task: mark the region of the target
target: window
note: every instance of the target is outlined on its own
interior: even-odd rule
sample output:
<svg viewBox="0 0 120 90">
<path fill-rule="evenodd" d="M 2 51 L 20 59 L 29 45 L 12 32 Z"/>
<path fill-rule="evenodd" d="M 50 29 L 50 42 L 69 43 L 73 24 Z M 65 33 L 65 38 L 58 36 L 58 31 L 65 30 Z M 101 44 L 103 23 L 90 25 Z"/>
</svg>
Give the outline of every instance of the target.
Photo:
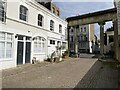
<svg viewBox="0 0 120 90">
<path fill-rule="evenodd" d="M 9 33 L 0 32 L 0 59 L 7 58 L 12 58 L 12 54 L 13 40 L 13 35 Z"/>
<path fill-rule="evenodd" d="M 5 22 L 6 16 L 5 6 L 5 2 L 2 1 L 4 0 L 0 0 L 0 21 Z"/>
<path fill-rule="evenodd" d="M 20 19 L 24 21 L 27 21 L 28 15 L 28 9 L 24 6 L 21 5 L 20 8 Z"/>
<path fill-rule="evenodd" d="M 50 44 L 56 45 L 55 44 L 55 40 L 50 40 Z"/>
<path fill-rule="evenodd" d="M 45 48 L 46 42 L 45 44 L 45 39 L 41 37 L 35 37 L 34 40 L 34 53 L 45 53 Z"/>
<path fill-rule="evenodd" d="M 83 28 L 81 28 L 81 32 L 83 32 Z"/>
<path fill-rule="evenodd" d="M 50 30 L 53 31 L 54 31 L 54 21 L 52 20 L 50 20 Z"/>
<path fill-rule="evenodd" d="M 68 45 L 64 42 L 62 42 L 63 50 L 67 48 L 66 45 Z"/>
<path fill-rule="evenodd" d="M 65 40 L 69 39 L 68 38 L 67 27 L 65 27 Z"/>
<path fill-rule="evenodd" d="M 113 36 L 109 36 L 109 43 L 114 42 L 114 37 Z"/>
<path fill-rule="evenodd" d="M 59 25 L 59 33 L 62 33 L 62 25 Z"/>
<path fill-rule="evenodd" d="M 69 41 L 73 42 L 74 40 L 73 41 L 73 36 L 71 36 L 71 40 Z"/>
<path fill-rule="evenodd" d="M 86 36 L 85 34 L 84 37 L 84 41 L 87 41 Z"/>
<path fill-rule="evenodd" d="M 86 27 L 84 27 L 84 32 L 86 32 Z"/>
<path fill-rule="evenodd" d="M 83 36 L 81 36 L 81 42 L 83 40 Z"/>
<path fill-rule="evenodd" d="M 40 13 L 38 16 L 38 26 L 43 26 L 43 17 Z"/>
<path fill-rule="evenodd" d="M 73 33 L 73 29 L 71 29 L 71 33 Z"/>
</svg>

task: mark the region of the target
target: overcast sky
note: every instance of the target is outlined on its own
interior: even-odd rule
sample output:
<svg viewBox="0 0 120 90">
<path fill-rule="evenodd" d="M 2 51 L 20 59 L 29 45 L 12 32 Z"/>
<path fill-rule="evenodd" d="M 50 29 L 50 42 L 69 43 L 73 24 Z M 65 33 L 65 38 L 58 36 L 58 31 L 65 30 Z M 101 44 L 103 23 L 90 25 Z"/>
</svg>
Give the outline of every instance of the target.
<svg viewBox="0 0 120 90">
<path fill-rule="evenodd" d="M 53 0 L 54 3 L 60 8 L 61 14 L 61 18 L 65 18 L 78 15 L 85 14 L 98 11 L 112 8 L 114 7 L 113 0 L 97 0 L 96 1 L 98 1 L 100 2 L 95 2 L 95 1 L 95 0 L 57 0 Z M 99 28 L 98 24 L 95 24 L 95 33 L 99 38 L 100 31 L 99 33 Z M 105 31 L 109 26 L 110 28 L 112 23 L 111 22 L 107 22 L 105 26 Z"/>
</svg>

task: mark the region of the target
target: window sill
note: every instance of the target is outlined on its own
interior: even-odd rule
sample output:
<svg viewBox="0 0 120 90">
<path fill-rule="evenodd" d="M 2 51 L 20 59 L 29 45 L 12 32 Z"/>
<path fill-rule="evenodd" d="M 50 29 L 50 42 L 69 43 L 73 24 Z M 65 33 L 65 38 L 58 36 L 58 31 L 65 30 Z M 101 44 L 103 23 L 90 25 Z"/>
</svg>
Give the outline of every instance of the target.
<svg viewBox="0 0 120 90">
<path fill-rule="evenodd" d="M 45 55 L 45 53 L 34 53 L 34 55 Z"/>
<path fill-rule="evenodd" d="M 4 21 L 0 21 L 0 24 L 6 24 L 6 22 Z"/>
<path fill-rule="evenodd" d="M 12 58 L 7 58 L 5 59 L 0 59 L 0 62 L 7 61 L 12 61 L 14 59 Z"/>
</svg>

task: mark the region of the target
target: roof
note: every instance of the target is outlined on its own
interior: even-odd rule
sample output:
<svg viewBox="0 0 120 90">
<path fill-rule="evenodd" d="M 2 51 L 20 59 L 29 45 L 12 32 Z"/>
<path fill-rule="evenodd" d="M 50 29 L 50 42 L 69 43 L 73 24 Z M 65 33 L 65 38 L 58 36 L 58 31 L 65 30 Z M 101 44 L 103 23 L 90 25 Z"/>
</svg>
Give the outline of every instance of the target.
<svg viewBox="0 0 120 90">
<path fill-rule="evenodd" d="M 111 8 L 113 9 L 109 9 L 95 12 L 81 15 L 77 16 L 69 17 L 66 19 L 68 21 L 80 19 L 90 17 L 99 15 L 103 14 L 112 13 L 117 13 L 117 9 L 115 8 Z"/>
</svg>

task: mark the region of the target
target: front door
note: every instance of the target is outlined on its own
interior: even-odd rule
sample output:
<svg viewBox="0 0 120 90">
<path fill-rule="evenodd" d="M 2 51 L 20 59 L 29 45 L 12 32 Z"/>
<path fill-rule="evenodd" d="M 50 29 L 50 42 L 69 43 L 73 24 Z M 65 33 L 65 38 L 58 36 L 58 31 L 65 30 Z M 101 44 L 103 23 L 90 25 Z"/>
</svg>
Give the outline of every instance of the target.
<svg viewBox="0 0 120 90">
<path fill-rule="evenodd" d="M 23 64 L 23 55 L 24 43 L 19 41 L 18 41 L 17 54 L 17 65 L 22 64 Z"/>
<path fill-rule="evenodd" d="M 26 46 L 25 59 L 25 63 L 30 63 L 31 51 L 31 42 L 26 42 Z"/>
</svg>

